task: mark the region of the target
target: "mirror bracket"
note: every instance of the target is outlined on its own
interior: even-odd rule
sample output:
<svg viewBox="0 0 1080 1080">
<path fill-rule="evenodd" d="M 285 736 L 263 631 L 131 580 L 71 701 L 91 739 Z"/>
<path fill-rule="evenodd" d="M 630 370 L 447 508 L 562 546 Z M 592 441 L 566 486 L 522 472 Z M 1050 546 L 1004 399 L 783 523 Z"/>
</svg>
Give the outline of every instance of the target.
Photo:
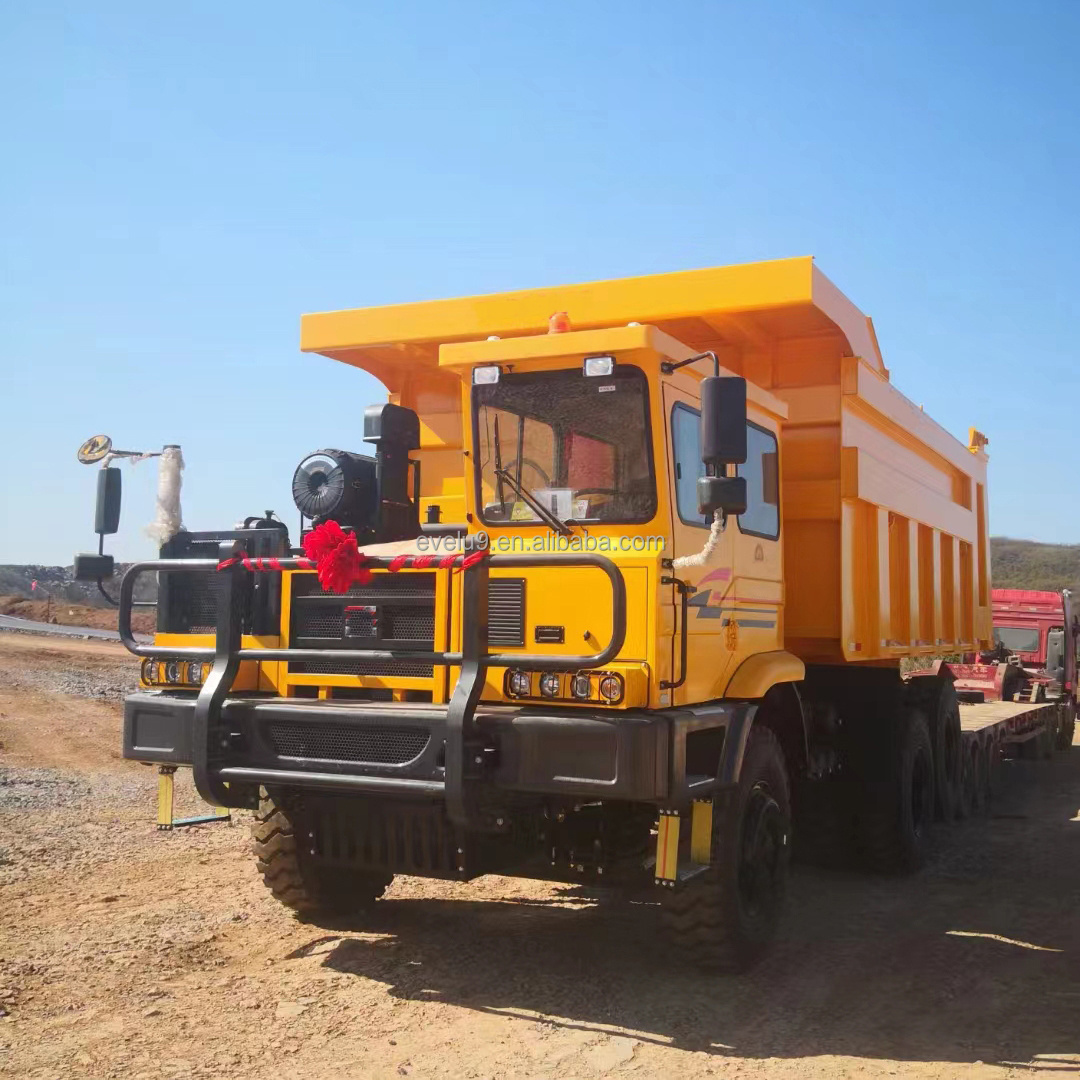
<svg viewBox="0 0 1080 1080">
<path fill-rule="evenodd" d="M 665 374 L 670 374 L 681 368 L 700 361 L 708 359 L 713 362 L 713 372 L 714 376 L 719 376 L 719 361 L 715 352 L 711 351 L 707 351 L 678 362 L 670 361 L 663 361 L 660 366 L 661 372 Z"/>
</svg>

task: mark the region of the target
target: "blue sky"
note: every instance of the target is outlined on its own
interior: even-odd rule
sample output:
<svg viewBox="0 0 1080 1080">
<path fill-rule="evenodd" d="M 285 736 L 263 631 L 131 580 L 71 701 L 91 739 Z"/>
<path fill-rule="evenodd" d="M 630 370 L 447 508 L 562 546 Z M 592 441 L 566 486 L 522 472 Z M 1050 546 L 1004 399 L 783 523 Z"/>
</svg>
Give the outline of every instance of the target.
<svg viewBox="0 0 1080 1080">
<path fill-rule="evenodd" d="M 321 445 L 360 449 L 361 407 L 382 398 L 381 385 L 356 370 L 297 352 L 300 313 L 807 254 L 872 317 L 895 383 L 959 437 L 974 423 L 990 435 L 992 531 L 1052 541 L 1080 542 L 1073 460 L 1080 429 L 1079 321 L 1080 3 L 1068 1 L 598 3 L 115 3 L 85 3 L 8 5 L 0 38 L 0 84 L 6 151 L 0 177 L 0 393 L 9 462 L 0 475 L 0 562 L 62 562 L 92 545 L 93 472 L 74 460 L 78 443 L 100 430 L 131 449 L 182 443 L 187 461 L 183 510 L 189 528 L 216 528 L 272 507 L 294 523 L 288 482 L 300 457 Z M 141 530 L 152 516 L 154 465 L 125 468 L 125 514 L 112 550 L 127 558 L 152 551 Z"/>
</svg>

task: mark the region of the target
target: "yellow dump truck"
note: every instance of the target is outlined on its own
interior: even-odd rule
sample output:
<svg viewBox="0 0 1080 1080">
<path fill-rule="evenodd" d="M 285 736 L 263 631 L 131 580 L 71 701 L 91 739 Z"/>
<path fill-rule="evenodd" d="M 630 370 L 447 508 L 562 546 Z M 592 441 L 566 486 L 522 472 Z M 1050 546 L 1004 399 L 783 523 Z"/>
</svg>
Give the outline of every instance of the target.
<svg viewBox="0 0 1080 1080">
<path fill-rule="evenodd" d="M 134 565 L 121 584 L 121 636 L 142 661 L 142 687 L 125 703 L 124 756 L 193 771 L 198 790 L 211 804 L 254 809 L 257 865 L 275 896 L 305 916 L 358 911 L 380 896 L 396 873 L 466 880 L 488 872 L 655 891 L 674 944 L 703 965 L 739 969 L 758 957 L 776 931 L 794 834 L 810 836 L 830 821 L 873 867 L 912 869 L 924 859 L 933 819 L 954 814 L 964 773 L 960 711 L 946 671 L 904 680 L 900 661 L 920 655 L 977 652 L 992 645 L 984 438 L 961 444 L 892 385 L 870 321 L 806 258 L 475 297 L 305 315 L 301 349 L 371 372 L 389 389 L 389 402 L 358 411 L 354 449 L 323 449 L 303 459 L 293 480 L 300 534 L 270 516 L 230 531 L 175 534 L 156 561 Z M 135 641 L 129 624 L 135 581 L 147 573 L 159 578 L 158 631 L 152 645 Z M 330 533 L 351 549 L 335 581 L 304 539 Z"/>
</svg>

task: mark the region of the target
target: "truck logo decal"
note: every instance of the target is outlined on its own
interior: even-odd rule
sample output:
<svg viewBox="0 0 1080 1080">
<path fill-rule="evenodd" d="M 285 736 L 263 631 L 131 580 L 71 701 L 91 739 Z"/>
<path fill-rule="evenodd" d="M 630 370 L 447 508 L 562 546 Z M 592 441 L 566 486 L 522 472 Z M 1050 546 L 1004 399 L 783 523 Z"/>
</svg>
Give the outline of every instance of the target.
<svg viewBox="0 0 1080 1080">
<path fill-rule="evenodd" d="M 721 625 L 726 627 L 730 623 L 747 628 L 774 628 L 777 624 L 775 607 L 736 607 L 734 603 L 722 604 L 723 596 L 718 596 L 716 602 L 710 603 L 713 590 L 704 590 L 695 594 L 688 602 L 688 606 L 696 608 L 697 617 L 708 619 L 721 619 Z M 748 614 L 755 617 L 747 618 Z"/>
</svg>

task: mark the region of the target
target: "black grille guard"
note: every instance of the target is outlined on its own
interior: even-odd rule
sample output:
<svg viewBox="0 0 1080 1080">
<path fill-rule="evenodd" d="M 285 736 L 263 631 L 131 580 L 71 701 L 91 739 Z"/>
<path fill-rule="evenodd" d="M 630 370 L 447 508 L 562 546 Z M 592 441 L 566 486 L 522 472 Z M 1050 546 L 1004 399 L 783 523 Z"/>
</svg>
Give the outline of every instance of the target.
<svg viewBox="0 0 1080 1080">
<path fill-rule="evenodd" d="M 201 797 L 213 805 L 236 805 L 236 793 L 230 793 L 220 767 L 229 738 L 221 723 L 222 706 L 243 660 L 281 661 L 420 660 L 436 665 L 461 667 L 446 716 L 445 795 L 448 815 L 461 826 L 472 820 L 466 795 L 467 748 L 475 739 L 473 720 L 488 668 L 514 666 L 543 671 L 585 670 L 605 666 L 617 656 L 624 644 L 626 628 L 626 590 L 622 573 L 612 560 L 596 554 L 522 555 L 494 555 L 481 560 L 462 572 L 462 627 L 460 652 L 402 650 L 286 648 L 242 648 L 242 614 L 255 578 L 239 560 L 217 572 L 218 603 L 215 647 L 146 645 L 136 642 L 131 625 L 135 584 L 140 574 L 208 571 L 244 552 L 234 540 L 221 544 L 218 561 L 210 559 L 177 559 L 140 562 L 131 565 L 120 583 L 118 626 L 121 641 L 134 656 L 212 661 L 212 668 L 200 690 L 195 707 L 192 735 L 193 780 Z M 523 569 L 540 567 L 594 567 L 607 575 L 612 587 L 612 635 L 606 647 L 595 654 L 575 656 L 488 652 L 488 589 L 490 568 Z M 269 572 L 309 570 L 308 560 L 281 558 Z M 370 556 L 365 564 L 372 569 L 389 569 L 392 558 Z"/>
</svg>

